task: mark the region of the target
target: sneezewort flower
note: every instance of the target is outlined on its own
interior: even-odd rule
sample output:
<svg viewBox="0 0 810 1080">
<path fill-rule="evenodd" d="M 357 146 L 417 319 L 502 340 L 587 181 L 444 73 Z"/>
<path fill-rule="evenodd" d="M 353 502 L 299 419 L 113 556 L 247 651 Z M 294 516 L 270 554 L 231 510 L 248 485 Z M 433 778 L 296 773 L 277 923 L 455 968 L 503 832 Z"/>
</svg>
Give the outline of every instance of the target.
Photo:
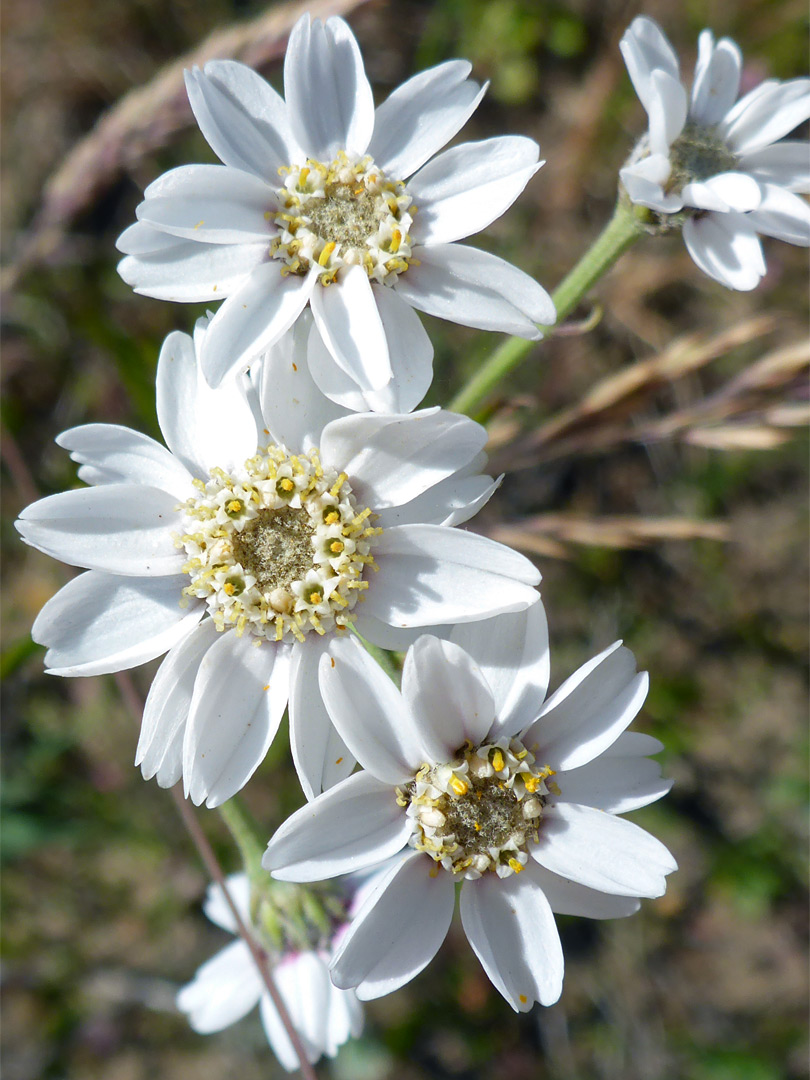
<svg viewBox="0 0 810 1080">
<path fill-rule="evenodd" d="M 141 294 L 177 301 L 225 300 L 214 318 L 201 359 L 206 379 L 215 386 L 230 372 L 244 369 L 289 328 L 309 302 L 337 378 L 349 378 L 364 392 L 386 387 L 405 356 L 430 373 L 433 349 L 414 308 L 462 324 L 536 339 L 541 336 L 535 325 L 555 322 L 551 298 L 535 281 L 500 258 L 455 242 L 486 227 L 510 206 L 539 167 L 537 143 L 525 137 L 510 136 L 459 145 L 433 157 L 468 120 L 485 92 L 469 78 L 471 64 L 455 59 L 418 74 L 396 89 L 376 111 L 355 38 L 343 19 L 313 20 L 305 14 L 291 32 L 284 68 L 285 100 L 250 68 L 234 61 L 212 61 L 187 73 L 188 98 L 202 132 L 223 165 L 185 165 L 164 174 L 147 188 L 134 224 L 119 239 L 121 276 Z"/>
<path fill-rule="evenodd" d="M 49 649 L 45 663 L 54 675 L 76 676 L 123 670 L 168 652 L 147 697 L 137 759 L 145 775 L 168 787 L 182 777 L 192 801 L 218 805 L 237 791 L 261 763 L 289 701 L 291 740 L 295 763 L 308 796 L 350 773 L 354 760 L 332 728 L 318 690 L 317 663 L 326 646 L 346 657 L 364 649 L 354 631 L 382 647 L 405 647 L 423 628 L 486 617 L 533 603 L 540 575 L 527 559 L 499 543 L 450 526 L 469 520 L 498 484 L 484 474 L 486 430 L 469 419 L 435 408 L 409 414 L 347 413 L 318 392 L 305 366 L 306 326 L 286 338 L 264 358 L 254 384 L 240 376 L 212 391 L 200 374 L 197 354 L 208 332 L 202 319 L 193 338 L 175 331 L 163 343 L 157 370 L 157 412 L 167 448 L 128 428 L 97 423 L 68 430 L 56 440 L 80 463 L 79 478 L 92 486 L 43 498 L 22 512 L 17 526 L 25 542 L 85 571 L 44 605 L 31 634 Z"/>
<path fill-rule="evenodd" d="M 706 274 L 732 289 L 752 290 L 767 271 L 758 232 L 806 247 L 810 242 L 810 206 L 794 193 L 810 191 L 810 148 L 806 142 L 782 138 L 810 116 L 810 79 L 767 80 L 738 100 L 742 62 L 740 49 L 727 37 L 715 43 L 711 30 L 701 32 L 691 98 L 680 81 L 678 58 L 656 22 L 646 17 L 635 18 L 620 45 L 632 82 L 649 117 L 649 129 L 620 173 L 622 182 L 632 202 L 652 209 L 661 228 L 683 226 L 684 241 L 693 260 Z"/>
<path fill-rule="evenodd" d="M 328 970 L 334 944 L 328 940 L 306 948 L 287 948 L 271 966 L 272 977 L 311 1063 L 317 1062 L 322 1055 L 334 1057 L 342 1044 L 361 1033 L 363 1025 L 363 1009 L 353 991 L 337 989 L 331 982 Z M 217 1032 L 243 1018 L 258 1004 L 267 1039 L 281 1065 L 288 1071 L 299 1069 L 299 1059 L 245 942 L 240 939 L 227 946 L 200 967 L 193 980 L 178 992 L 177 1007 L 186 1014 L 193 1029 L 202 1034 Z M 252 920 L 250 884 L 246 874 L 235 874 L 226 879 L 228 891 L 243 921 L 272 956 L 276 952 L 271 941 L 266 942 L 262 927 Z M 224 930 L 236 935 L 237 926 L 219 884 L 210 884 L 203 910 L 209 919 Z"/>
<path fill-rule="evenodd" d="M 561 991 L 564 959 L 552 912 L 606 918 L 633 914 L 641 897 L 658 897 L 676 864 L 665 847 L 644 830 L 616 815 L 656 801 L 671 787 L 649 756 L 662 745 L 645 734 L 625 732 L 646 697 L 647 674 L 637 674 L 632 654 L 617 643 L 579 669 L 545 702 L 549 660 L 545 618 L 540 601 L 525 611 L 453 629 L 447 641 L 425 634 L 407 651 L 400 690 L 366 655 L 328 654 L 321 659 L 321 688 L 335 726 L 364 768 L 292 815 L 272 837 L 262 862 L 278 879 L 309 882 L 359 869 L 400 852 L 397 864 L 377 874 L 332 963 L 332 977 L 337 987 L 354 987 L 362 1000 L 389 993 L 417 975 L 435 955 L 451 925 L 456 883 L 462 884 L 460 910 L 464 931 L 493 984 L 517 1011 L 556 1001 Z"/>
</svg>

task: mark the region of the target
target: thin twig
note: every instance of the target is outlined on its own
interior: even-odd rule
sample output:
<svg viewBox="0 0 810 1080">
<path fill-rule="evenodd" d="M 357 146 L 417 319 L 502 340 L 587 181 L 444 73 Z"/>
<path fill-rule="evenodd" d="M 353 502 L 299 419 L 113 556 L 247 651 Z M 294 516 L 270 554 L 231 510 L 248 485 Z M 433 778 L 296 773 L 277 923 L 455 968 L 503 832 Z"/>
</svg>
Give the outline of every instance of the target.
<svg viewBox="0 0 810 1080">
<path fill-rule="evenodd" d="M 317 1080 L 316 1072 L 309 1061 L 301 1040 L 272 977 L 266 952 L 256 941 L 241 916 L 228 890 L 224 873 L 213 849 L 194 811 L 184 796 L 179 783 L 169 789 L 182 820 L 196 848 L 212 879 L 218 884 L 234 918 L 239 935 L 247 946 L 299 1059 L 301 1073 L 305 1080 Z M 125 704 L 135 720 L 140 724 L 143 710 L 143 703 L 129 673 L 125 671 L 115 673 L 115 680 Z"/>
</svg>

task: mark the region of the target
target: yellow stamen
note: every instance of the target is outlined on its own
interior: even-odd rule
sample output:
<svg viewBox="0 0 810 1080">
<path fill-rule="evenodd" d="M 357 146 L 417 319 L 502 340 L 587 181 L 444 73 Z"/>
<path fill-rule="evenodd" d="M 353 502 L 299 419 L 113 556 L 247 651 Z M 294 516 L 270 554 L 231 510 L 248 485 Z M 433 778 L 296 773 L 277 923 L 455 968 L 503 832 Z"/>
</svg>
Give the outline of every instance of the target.
<svg viewBox="0 0 810 1080">
<path fill-rule="evenodd" d="M 325 267 L 328 263 L 330 258 L 336 247 L 336 242 L 332 241 L 326 244 L 318 258 L 318 262 L 321 267 Z"/>
<path fill-rule="evenodd" d="M 469 783 L 462 778 L 454 775 L 449 782 L 449 785 L 455 794 L 460 797 L 466 794 L 469 790 Z"/>
</svg>

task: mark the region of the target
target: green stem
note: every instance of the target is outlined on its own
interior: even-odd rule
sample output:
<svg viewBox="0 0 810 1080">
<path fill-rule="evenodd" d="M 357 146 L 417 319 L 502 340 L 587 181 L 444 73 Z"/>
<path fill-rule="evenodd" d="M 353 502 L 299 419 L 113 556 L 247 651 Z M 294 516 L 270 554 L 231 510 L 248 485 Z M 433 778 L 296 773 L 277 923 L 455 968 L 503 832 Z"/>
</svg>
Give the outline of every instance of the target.
<svg viewBox="0 0 810 1080">
<path fill-rule="evenodd" d="M 220 813 L 239 849 L 246 872 L 251 880 L 266 874 L 262 869 L 261 862 L 266 843 L 261 839 L 257 825 L 238 796 L 234 796 L 218 807 Z"/>
<path fill-rule="evenodd" d="M 599 278 L 603 276 L 643 232 L 643 223 L 628 200 L 619 198 L 613 216 L 595 242 L 552 294 L 557 314 L 556 326 L 560 326 L 566 317 L 587 293 Z M 519 364 L 535 346 L 535 341 L 511 337 L 498 347 L 447 407 L 452 411 L 469 414 L 491 393 L 501 380 Z M 554 333 L 554 327 L 538 327 L 547 335 Z"/>
</svg>

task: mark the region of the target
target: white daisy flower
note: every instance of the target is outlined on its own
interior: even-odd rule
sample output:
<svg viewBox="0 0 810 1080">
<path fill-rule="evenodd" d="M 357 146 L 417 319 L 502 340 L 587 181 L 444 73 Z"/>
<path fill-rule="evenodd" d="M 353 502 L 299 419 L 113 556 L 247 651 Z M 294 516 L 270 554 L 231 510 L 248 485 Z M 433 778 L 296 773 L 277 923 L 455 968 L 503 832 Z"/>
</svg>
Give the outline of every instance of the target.
<svg viewBox="0 0 810 1080">
<path fill-rule="evenodd" d="M 711 30 L 702 31 L 690 100 L 681 81 L 677 56 L 657 24 L 648 17 L 637 17 L 626 32 L 620 45 L 632 82 L 649 117 L 649 130 L 619 175 L 631 200 L 656 212 L 664 226 L 683 226 L 684 241 L 693 260 L 703 272 L 731 289 L 752 290 L 767 271 L 757 232 L 803 246 L 810 244 L 810 206 L 794 193 L 810 191 L 810 148 L 806 142 L 781 139 L 810 116 L 810 79 L 767 80 L 738 100 L 742 62 L 741 50 L 727 37 L 715 43 Z"/>
<path fill-rule="evenodd" d="M 91 486 L 43 498 L 23 511 L 16 525 L 26 543 L 85 570 L 45 605 L 31 632 L 48 650 L 45 661 L 51 673 L 68 676 L 92 675 L 134 667 L 170 650 L 148 694 L 137 758 L 145 776 L 169 787 L 182 776 L 192 801 L 215 807 L 241 788 L 264 757 L 289 701 L 292 751 L 307 796 L 349 774 L 355 761 L 333 730 L 320 698 L 316 665 L 327 646 L 347 657 L 364 650 L 353 629 L 381 647 L 405 648 L 423 628 L 479 619 L 532 604 L 540 574 L 527 559 L 503 545 L 451 526 L 467 521 L 488 499 L 498 483 L 484 474 L 486 431 L 468 418 L 433 408 L 409 414 L 348 413 L 318 392 L 305 366 L 307 325 L 285 337 L 263 360 L 258 386 L 231 379 L 215 391 L 205 385 L 196 356 L 208 333 L 202 319 L 193 338 L 176 331 L 163 344 L 157 369 L 157 413 L 167 447 L 124 427 L 97 423 L 68 430 L 56 440 L 80 463 L 79 477 Z"/>
<path fill-rule="evenodd" d="M 199 968 L 193 980 L 178 992 L 177 1007 L 186 1014 L 193 1029 L 202 1034 L 217 1032 L 244 1018 L 258 1003 L 262 1022 L 269 1044 L 283 1067 L 290 1072 L 299 1069 L 299 1059 L 245 942 L 241 939 L 227 946 Z M 334 1057 L 342 1044 L 361 1033 L 363 1025 L 363 1008 L 353 991 L 339 989 L 332 984 L 329 974 L 332 948 L 288 949 L 272 967 L 272 977 L 312 1065 L 323 1055 Z M 219 885 L 214 883 L 208 886 L 204 912 L 213 923 L 232 934 L 238 934 L 236 921 Z M 244 923 L 251 926 L 250 884 L 246 874 L 235 874 L 226 879 L 228 891 Z M 261 927 L 252 927 L 261 942 Z"/>
<path fill-rule="evenodd" d="M 471 64 L 455 59 L 418 74 L 396 89 L 376 111 L 356 40 L 343 19 L 313 20 L 305 14 L 291 32 L 284 67 L 285 101 L 253 70 L 234 61 L 212 61 L 186 74 L 189 100 L 202 132 L 223 165 L 188 165 L 169 171 L 148 187 L 134 224 L 119 237 L 120 275 L 140 293 L 174 301 L 226 300 L 214 317 L 201 360 L 206 378 L 214 387 L 229 373 L 242 370 L 283 335 L 309 303 L 326 346 L 334 379 L 349 379 L 362 391 L 378 391 L 399 375 L 404 357 L 418 367 L 426 386 L 430 381 L 433 348 L 414 308 L 461 324 L 538 339 L 537 324 L 553 324 L 556 312 L 548 295 L 532 278 L 491 254 L 455 242 L 485 228 L 511 205 L 540 166 L 538 144 L 526 137 L 510 136 L 459 145 L 433 157 L 459 130 L 475 109 L 485 91 L 469 78 Z"/>
<path fill-rule="evenodd" d="M 616 815 L 659 799 L 671 787 L 649 756 L 662 745 L 645 734 L 624 732 L 646 698 L 647 674 L 637 674 L 632 654 L 617 643 L 583 666 L 543 704 L 548 678 L 547 631 L 540 601 L 524 612 L 454 629 L 447 641 L 425 634 L 407 652 L 400 691 L 365 654 L 325 656 L 321 662 L 321 687 L 333 722 L 364 768 L 294 814 L 274 835 L 264 856 L 264 866 L 281 880 L 310 881 L 342 874 L 402 852 L 395 866 L 378 874 L 336 954 L 331 973 L 337 987 L 354 987 L 362 1001 L 389 993 L 413 978 L 435 955 L 451 925 L 456 883 L 462 884 L 460 910 L 464 931 L 493 984 L 517 1011 L 559 999 L 564 959 L 552 912 L 607 918 L 629 915 L 639 908 L 638 897 L 658 897 L 676 864 L 665 847 L 644 830 Z"/>
</svg>

